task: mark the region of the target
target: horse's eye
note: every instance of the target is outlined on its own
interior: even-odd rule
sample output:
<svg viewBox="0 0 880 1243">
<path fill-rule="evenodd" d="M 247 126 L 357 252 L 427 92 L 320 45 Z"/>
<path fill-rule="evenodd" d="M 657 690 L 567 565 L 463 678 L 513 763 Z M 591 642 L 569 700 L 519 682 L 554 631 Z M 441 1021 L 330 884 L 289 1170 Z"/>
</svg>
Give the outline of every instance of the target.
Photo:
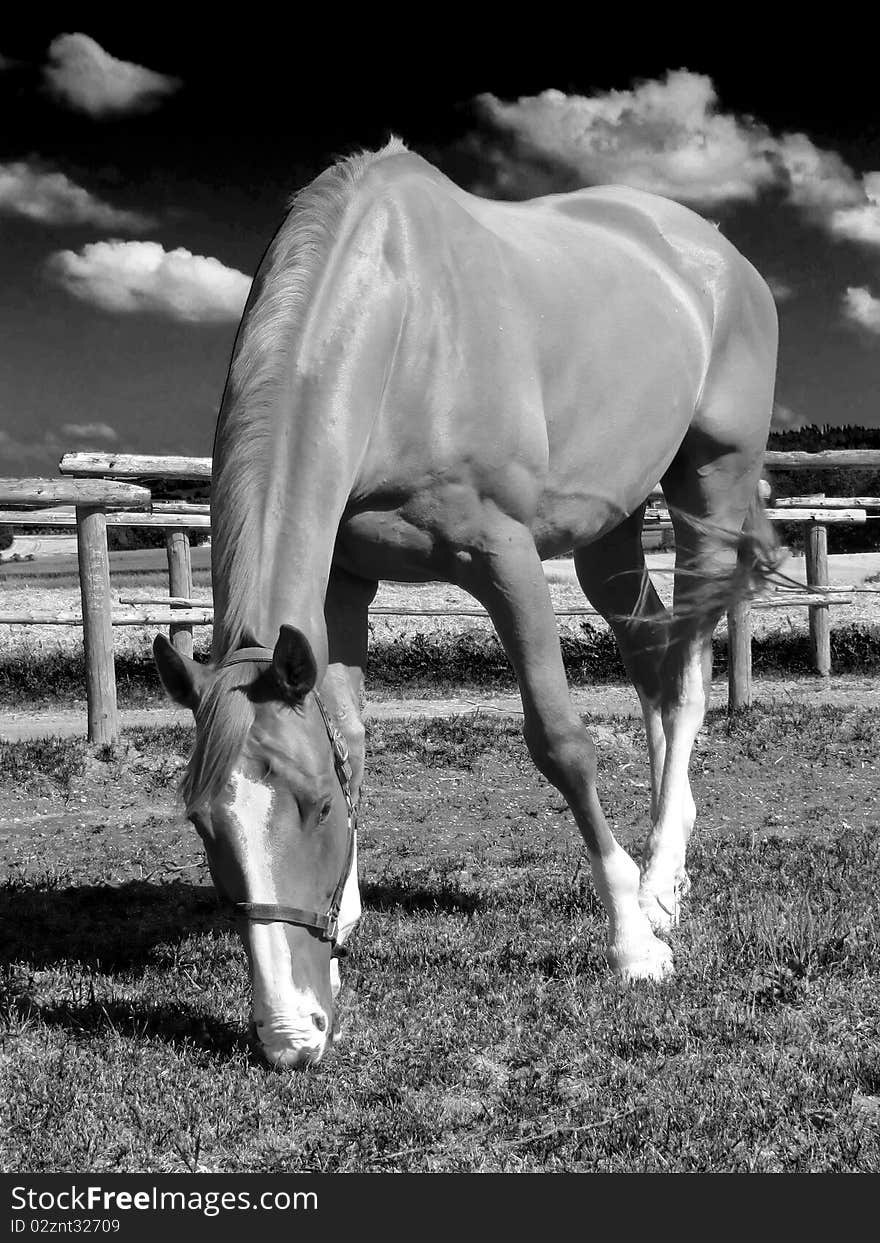
<svg viewBox="0 0 880 1243">
<path fill-rule="evenodd" d="M 323 823 L 328 817 L 332 808 L 332 799 L 327 798 L 324 802 L 321 807 L 318 820 L 318 823 Z"/>
</svg>

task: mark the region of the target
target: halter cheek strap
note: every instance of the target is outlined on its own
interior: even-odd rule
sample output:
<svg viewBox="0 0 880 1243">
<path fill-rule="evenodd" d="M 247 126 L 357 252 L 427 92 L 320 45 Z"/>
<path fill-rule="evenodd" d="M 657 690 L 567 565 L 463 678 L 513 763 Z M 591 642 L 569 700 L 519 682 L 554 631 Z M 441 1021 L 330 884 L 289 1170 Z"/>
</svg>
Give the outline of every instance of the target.
<svg viewBox="0 0 880 1243">
<path fill-rule="evenodd" d="M 313 929 L 333 945 L 335 955 L 340 956 L 347 951 L 337 946 L 338 920 L 344 889 L 352 866 L 355 848 L 358 814 L 352 791 L 352 771 L 347 744 L 332 719 L 317 689 L 311 692 L 320 711 L 333 753 L 334 766 L 346 803 L 348 822 L 348 838 L 346 854 L 342 872 L 325 913 L 316 912 L 290 906 L 266 903 L 225 902 L 231 917 L 255 921 L 281 922 Z M 272 650 L 261 647 L 240 648 L 225 659 L 223 667 L 248 662 L 271 664 L 273 657 Z"/>
</svg>

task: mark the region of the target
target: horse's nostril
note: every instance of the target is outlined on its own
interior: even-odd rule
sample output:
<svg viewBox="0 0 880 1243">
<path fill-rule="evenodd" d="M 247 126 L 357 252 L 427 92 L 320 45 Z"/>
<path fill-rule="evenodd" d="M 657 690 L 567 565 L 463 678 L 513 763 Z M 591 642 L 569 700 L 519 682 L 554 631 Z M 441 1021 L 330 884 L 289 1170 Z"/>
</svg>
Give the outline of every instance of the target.
<svg viewBox="0 0 880 1243">
<path fill-rule="evenodd" d="M 322 1012 L 315 1012 L 311 1016 L 314 1024 L 318 1031 L 323 1033 L 327 1028 L 327 1018 Z"/>
</svg>

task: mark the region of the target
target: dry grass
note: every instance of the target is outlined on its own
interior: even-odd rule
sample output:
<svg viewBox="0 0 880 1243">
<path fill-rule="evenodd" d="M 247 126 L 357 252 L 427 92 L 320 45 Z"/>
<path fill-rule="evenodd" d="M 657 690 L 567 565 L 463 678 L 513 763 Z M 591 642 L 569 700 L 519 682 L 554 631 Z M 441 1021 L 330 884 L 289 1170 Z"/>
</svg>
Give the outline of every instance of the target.
<svg viewBox="0 0 880 1243">
<path fill-rule="evenodd" d="M 693 905 L 674 941 L 678 974 L 666 985 L 625 987 L 609 979 L 601 958 L 601 913 L 583 872 L 582 853 L 563 802 L 534 772 L 513 724 L 479 720 L 373 725 L 361 857 L 366 918 L 347 968 L 343 1043 L 322 1068 L 303 1074 L 272 1074 L 252 1060 L 242 1032 L 248 998 L 242 950 L 217 917 L 194 836 L 175 817 L 170 790 L 188 732 L 137 733 L 136 748 L 107 763 L 90 759 L 81 744 L 0 746 L 0 778 L 20 814 L 39 801 L 45 819 L 7 838 L 0 1101 L 4 1125 L 2 1167 L 27 1170 L 852 1171 L 876 1169 L 880 1158 L 880 967 L 878 959 L 878 726 L 873 714 L 851 710 L 779 709 L 711 720 L 692 767 L 701 818 L 692 859 Z M 640 733 L 631 722 L 609 720 L 600 751 L 604 800 L 619 835 L 628 844 L 643 833 L 647 773 Z M 151 813 L 128 831 L 119 831 L 119 808 L 130 799 Z M 50 820 L 53 807 L 72 821 Z"/>
</svg>

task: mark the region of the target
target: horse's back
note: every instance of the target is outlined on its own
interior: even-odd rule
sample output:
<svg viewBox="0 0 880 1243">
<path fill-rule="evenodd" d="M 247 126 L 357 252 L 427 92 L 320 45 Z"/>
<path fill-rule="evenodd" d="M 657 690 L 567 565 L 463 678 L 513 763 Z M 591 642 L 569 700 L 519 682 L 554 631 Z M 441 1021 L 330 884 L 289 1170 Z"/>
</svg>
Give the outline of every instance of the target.
<svg viewBox="0 0 880 1243">
<path fill-rule="evenodd" d="M 615 262 L 622 267 L 666 268 L 670 277 L 679 279 L 711 315 L 711 299 L 725 280 L 732 281 L 746 269 L 757 278 L 755 271 L 715 225 L 676 201 L 625 186 L 603 185 L 516 202 L 483 198 L 465 191 L 422 158 L 406 150 L 377 163 L 374 171 L 388 194 L 400 203 L 410 223 L 417 231 L 420 217 L 431 228 L 435 254 L 454 255 L 455 249 L 481 246 L 508 255 L 511 262 L 543 265 L 557 257 L 586 271 Z"/>
<path fill-rule="evenodd" d="M 391 512 L 403 515 L 390 539 L 410 542 L 409 528 L 431 526 L 453 544 L 488 503 L 530 527 L 543 548 L 591 539 L 636 507 L 669 466 L 691 425 L 710 366 L 719 326 L 736 322 L 739 304 L 756 303 L 748 289 L 760 278 L 715 226 L 675 202 L 623 187 L 600 187 L 518 203 L 482 199 L 467 193 L 418 156 L 402 151 L 374 164 L 361 191 L 364 216 L 377 203 L 387 224 L 383 245 L 390 278 L 406 287 L 406 311 L 353 496 L 355 511 L 386 514 L 384 520 L 355 519 L 356 527 L 375 526 L 374 538 L 384 540 Z"/>
</svg>

